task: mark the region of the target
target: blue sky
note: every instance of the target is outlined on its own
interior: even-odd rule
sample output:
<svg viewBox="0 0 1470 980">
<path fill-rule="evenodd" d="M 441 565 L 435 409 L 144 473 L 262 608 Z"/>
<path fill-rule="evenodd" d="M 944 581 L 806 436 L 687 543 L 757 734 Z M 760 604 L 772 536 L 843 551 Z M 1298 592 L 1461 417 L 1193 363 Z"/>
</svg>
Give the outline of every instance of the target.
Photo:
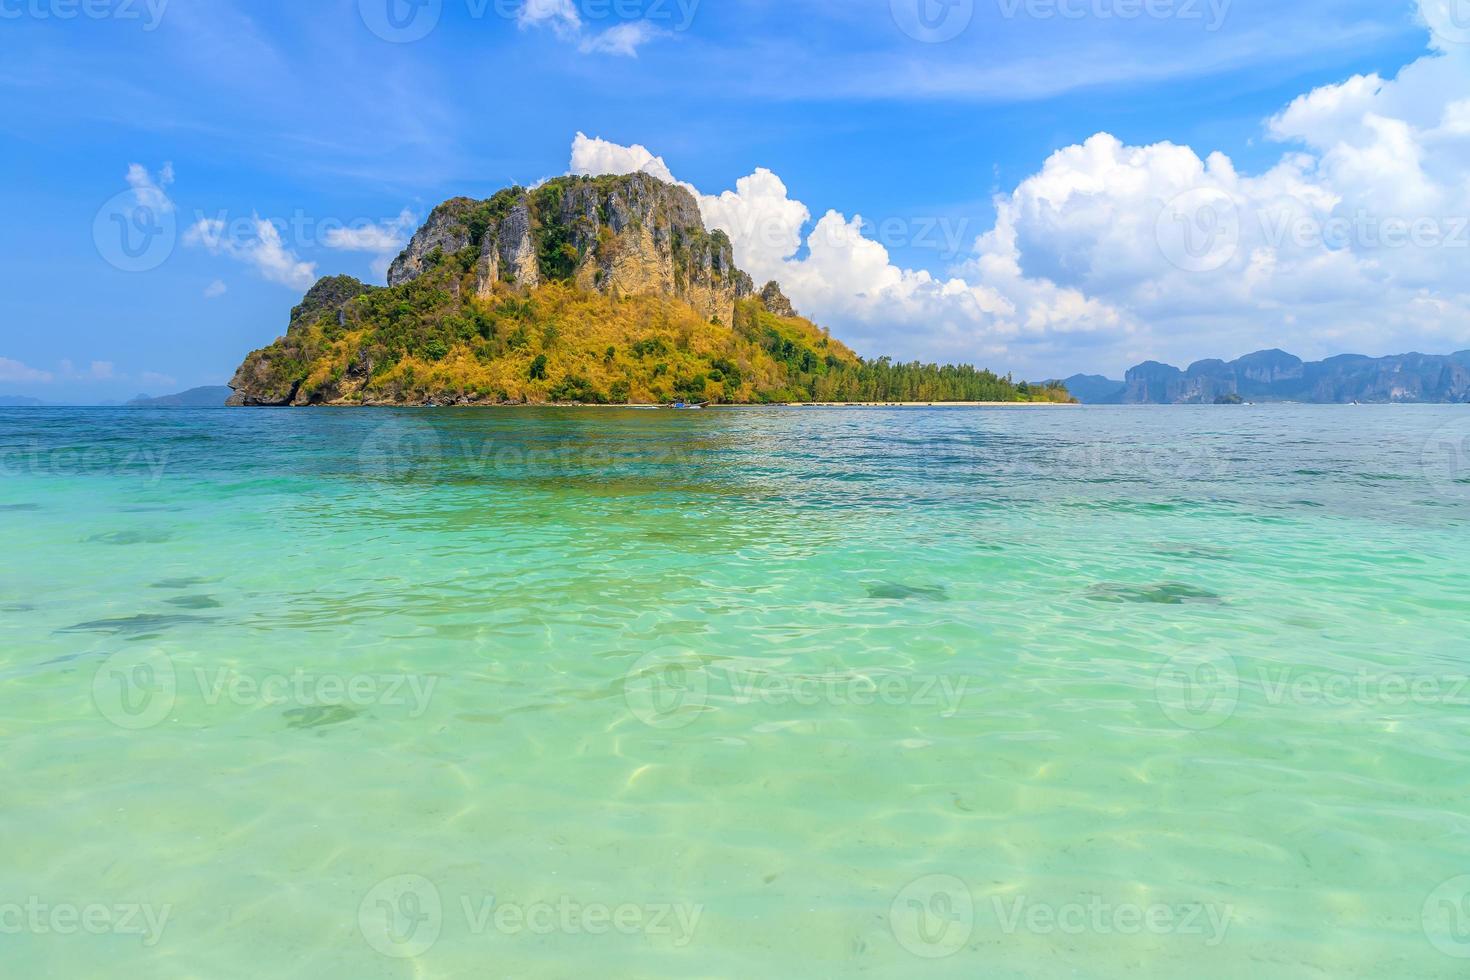
<svg viewBox="0 0 1470 980">
<path fill-rule="evenodd" d="M 790 281 L 796 303 L 865 353 L 966 360 L 1031 376 L 1120 371 L 1141 358 L 1235 357 L 1260 343 L 1316 355 L 1350 349 L 1389 354 L 1400 343 L 1441 351 L 1470 346 L 1460 295 L 1433 270 L 1460 256 L 1398 251 L 1385 262 L 1357 232 L 1344 249 L 1275 246 L 1270 287 L 1260 286 L 1262 244 L 1245 235 L 1225 265 L 1176 281 L 1177 264 L 1114 261 L 1131 243 L 1107 239 L 1106 229 L 1154 228 L 1155 211 L 1197 183 L 1252 213 L 1296 153 L 1313 160 L 1290 194 L 1322 218 L 1365 200 L 1374 215 L 1454 217 L 1461 200 L 1441 194 L 1392 201 L 1354 175 L 1385 152 L 1415 157 L 1427 188 L 1470 187 L 1433 156 L 1458 150 L 1454 96 L 1470 100 L 1463 45 L 1432 35 L 1413 1 L 1147 0 L 1106 0 L 416 0 L 324 0 L 310 3 L 138 0 L 0 0 L 0 175 L 8 192 L 7 234 L 0 241 L 0 393 L 89 402 L 225 382 L 245 353 L 277 337 L 311 276 L 346 273 L 379 282 L 385 256 L 437 202 L 568 172 L 578 132 L 615 148 L 594 159 L 622 161 L 618 148 L 647 147 L 673 175 L 714 200 L 763 167 L 809 215 L 796 248 L 736 258 Z M 118 252 L 116 219 L 151 201 L 168 221 L 157 252 L 132 258 Z M 1278 113 L 1314 89 L 1361 109 L 1350 123 L 1307 110 L 1281 123 Z M 1316 274 L 1351 257 L 1362 279 L 1327 297 Z M 1381 295 L 1384 275 L 1402 292 L 1397 311 L 1363 310 L 1356 296 Z M 807 240 L 830 210 L 832 230 L 865 220 L 839 247 Z M 1413 146 L 1389 140 L 1363 120 L 1404 118 Z M 1381 87 L 1365 95 L 1343 85 L 1375 72 Z M 1426 288 L 1438 311 L 1432 324 L 1405 304 L 1424 302 Z M 1137 178 L 1152 189 L 1126 201 L 1115 191 Z M 1394 76 L 1414 65 L 1433 77 L 1412 85 Z M 745 193 L 722 213 L 758 214 Z M 915 13 L 922 2 L 936 27 L 926 38 Z M 1229 157 L 1229 172 L 1208 165 L 1214 151 Z M 1143 152 L 1164 142 L 1188 155 Z"/>
</svg>

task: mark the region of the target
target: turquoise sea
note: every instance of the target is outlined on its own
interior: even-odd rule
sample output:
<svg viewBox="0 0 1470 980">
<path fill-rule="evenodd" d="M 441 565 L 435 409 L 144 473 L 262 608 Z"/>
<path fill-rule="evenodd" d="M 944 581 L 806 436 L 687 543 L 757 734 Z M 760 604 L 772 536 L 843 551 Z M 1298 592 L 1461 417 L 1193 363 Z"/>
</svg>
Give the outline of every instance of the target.
<svg viewBox="0 0 1470 980">
<path fill-rule="evenodd" d="M 197 978 L 764 977 L 1467 977 L 1470 962 L 1470 407 L 1258 407 L 1227 408 L 314 411 L 0 410 L 0 842 L 0 952 L 4 976 Z"/>
</svg>

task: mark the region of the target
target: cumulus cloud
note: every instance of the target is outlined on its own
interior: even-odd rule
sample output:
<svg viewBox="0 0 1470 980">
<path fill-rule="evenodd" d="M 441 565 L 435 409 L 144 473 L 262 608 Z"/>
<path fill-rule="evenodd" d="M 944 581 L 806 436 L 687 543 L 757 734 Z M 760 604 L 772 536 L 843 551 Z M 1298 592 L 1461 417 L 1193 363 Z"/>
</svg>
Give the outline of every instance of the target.
<svg viewBox="0 0 1470 980">
<path fill-rule="evenodd" d="M 307 289 L 316 281 L 316 264 L 302 260 L 283 244 L 279 230 L 270 222 L 256 217 L 249 223 L 248 232 L 233 234 L 223 220 L 203 218 L 186 230 L 183 239 L 185 244 L 205 248 L 213 255 L 223 255 L 253 267 L 266 280 L 303 291 Z"/>
<path fill-rule="evenodd" d="M 645 172 L 668 182 L 677 182 L 662 157 L 657 157 L 642 145 L 623 146 L 598 138 L 590 138 L 578 131 L 572 146 L 571 173 L 594 176 L 609 174 L 624 174 Z"/>
<path fill-rule="evenodd" d="M 787 186 L 776 174 L 765 168 L 760 168 L 750 175 L 739 179 L 734 190 L 711 196 L 699 195 L 702 214 L 709 225 L 725 230 L 731 239 L 742 268 L 761 282 L 779 278 L 786 272 L 786 263 L 801 247 L 803 240 L 802 232 L 811 219 L 811 212 L 803 203 L 790 199 Z"/>
<path fill-rule="evenodd" d="M 19 383 L 50 383 L 53 379 L 53 375 L 49 372 L 33 368 L 17 360 L 0 357 L 0 382 Z"/>
<path fill-rule="evenodd" d="M 829 211 L 816 220 L 776 174 L 761 168 L 720 194 L 695 193 L 706 223 L 731 235 L 738 264 L 758 279 L 779 278 L 798 307 L 870 353 L 977 358 L 1035 373 L 1122 368 L 1148 357 L 1185 361 L 1280 345 L 1308 357 L 1356 350 L 1371 354 L 1470 347 L 1470 283 L 1463 272 L 1470 257 L 1470 46 L 1435 43 L 1437 49 L 1390 78 L 1366 74 L 1304 94 L 1265 122 L 1265 135 L 1283 145 L 1280 159 L 1260 173 L 1243 173 L 1229 156 L 1171 143 L 1133 147 L 1104 132 L 1054 153 L 1035 174 L 995 200 L 996 222 L 943 274 L 901 267 L 859 217 Z M 579 134 L 572 153 L 572 173 L 646 172 L 672 180 L 667 163 L 642 146 L 623 147 Z"/>
<path fill-rule="evenodd" d="M 985 275 L 972 278 L 937 277 L 928 271 L 903 268 L 893 262 L 887 247 L 867 235 L 863 218 L 829 210 L 812 226 L 812 211 L 801 201 L 792 199 L 784 181 L 765 167 L 737 181 L 735 189 L 709 195 L 674 179 L 665 161 L 641 145 L 625 147 L 579 134 L 573 145 L 571 172 L 581 174 L 646 172 L 688 188 L 695 196 L 706 224 L 730 235 L 738 264 L 759 283 L 776 279 L 799 308 L 865 350 L 952 358 L 1004 354 L 1008 338 L 1126 328 L 1122 315 L 1104 303 L 1049 283 L 1026 281 L 1014 264 L 990 263 Z M 894 343 L 894 331 L 904 332 L 902 343 Z"/>
</svg>

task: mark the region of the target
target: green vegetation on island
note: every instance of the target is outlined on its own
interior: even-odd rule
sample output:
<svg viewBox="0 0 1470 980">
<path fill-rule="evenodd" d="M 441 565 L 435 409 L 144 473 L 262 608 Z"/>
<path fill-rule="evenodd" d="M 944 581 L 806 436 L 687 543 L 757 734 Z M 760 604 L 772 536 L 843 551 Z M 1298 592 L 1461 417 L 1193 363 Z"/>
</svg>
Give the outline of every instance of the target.
<svg viewBox="0 0 1470 980">
<path fill-rule="evenodd" d="M 688 192 L 640 174 L 625 178 L 562 178 L 532 192 L 512 188 L 483 203 L 460 198 L 438 207 L 390 272 L 390 286 L 378 289 L 344 276 L 322 279 L 293 312 L 287 335 L 247 358 L 232 383 L 235 405 L 659 404 L 678 401 L 742 404 L 809 402 L 1071 401 L 1060 382 L 1031 386 L 975 368 L 862 359 L 823 329 L 797 315 L 774 282 L 759 292 L 734 266 L 727 236 L 705 231 Z"/>
</svg>

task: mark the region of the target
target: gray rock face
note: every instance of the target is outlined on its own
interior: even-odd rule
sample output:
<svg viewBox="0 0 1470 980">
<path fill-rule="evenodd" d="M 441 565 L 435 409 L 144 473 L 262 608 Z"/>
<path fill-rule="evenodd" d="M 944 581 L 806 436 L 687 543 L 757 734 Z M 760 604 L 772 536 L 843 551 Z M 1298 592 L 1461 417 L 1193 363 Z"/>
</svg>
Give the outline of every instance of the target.
<svg viewBox="0 0 1470 980">
<path fill-rule="evenodd" d="M 527 205 L 523 202 L 516 205 L 499 225 L 488 233 L 482 247 L 482 255 L 494 255 L 504 277 L 522 288 L 534 288 L 540 284 L 541 279 L 536 246 L 532 234 L 532 219 Z"/>
<path fill-rule="evenodd" d="M 558 178 L 534 190 L 514 188 L 483 202 L 458 197 L 437 207 L 390 269 L 389 283 L 396 286 L 420 276 L 439 253 L 442 259 L 474 247 L 475 289 L 480 297 L 488 296 L 498 282 L 529 290 L 549 281 L 564 281 L 609 295 L 668 295 L 684 300 L 709 319 L 732 325 L 735 301 L 754 294 L 753 282 L 735 267 L 732 245 L 724 232 L 706 230 L 694 197 L 686 189 L 640 173 L 623 176 Z M 770 302 L 787 311 L 791 306 L 774 283 L 767 287 Z"/>
<path fill-rule="evenodd" d="M 1146 362 L 1128 371 L 1125 382 L 1080 376 L 1067 380 L 1068 388 L 1085 403 L 1164 404 L 1212 404 L 1237 397 L 1247 401 L 1292 401 L 1316 403 L 1381 402 L 1460 403 L 1470 401 L 1470 350 L 1443 356 L 1414 353 L 1377 358 L 1345 354 L 1317 362 L 1305 362 L 1280 350 L 1260 351 L 1230 362 L 1214 359 L 1196 362 L 1184 370 L 1157 362 Z"/>
<path fill-rule="evenodd" d="M 737 300 L 743 300 L 755 295 L 755 288 L 753 279 L 746 273 L 737 269 L 735 274 L 736 286 L 736 296 Z"/>
<path fill-rule="evenodd" d="M 391 265 L 388 274 L 388 285 L 395 286 L 415 278 L 422 273 L 427 257 L 437 249 L 446 255 L 456 254 L 471 242 L 466 218 L 476 203 L 469 198 L 455 198 L 440 205 L 432 212 L 426 222 L 413 237 L 406 248 Z"/>
<path fill-rule="evenodd" d="M 301 336 L 301 325 L 315 321 L 324 313 L 335 312 L 339 323 L 345 323 L 344 308 L 353 298 L 376 289 L 349 276 L 337 276 L 320 279 L 292 311 L 290 324 L 277 352 L 276 346 L 252 353 L 238 369 L 229 386 L 234 392 L 225 403 L 231 407 L 250 406 L 285 406 L 296 402 L 299 386 L 282 382 L 271 361 L 273 357 L 280 356 L 288 359 L 296 355 Z"/>
<path fill-rule="evenodd" d="M 784 294 L 776 281 L 771 281 L 761 290 L 760 297 L 762 303 L 769 312 L 778 316 L 792 318 L 799 316 L 790 301 Z"/>
</svg>

